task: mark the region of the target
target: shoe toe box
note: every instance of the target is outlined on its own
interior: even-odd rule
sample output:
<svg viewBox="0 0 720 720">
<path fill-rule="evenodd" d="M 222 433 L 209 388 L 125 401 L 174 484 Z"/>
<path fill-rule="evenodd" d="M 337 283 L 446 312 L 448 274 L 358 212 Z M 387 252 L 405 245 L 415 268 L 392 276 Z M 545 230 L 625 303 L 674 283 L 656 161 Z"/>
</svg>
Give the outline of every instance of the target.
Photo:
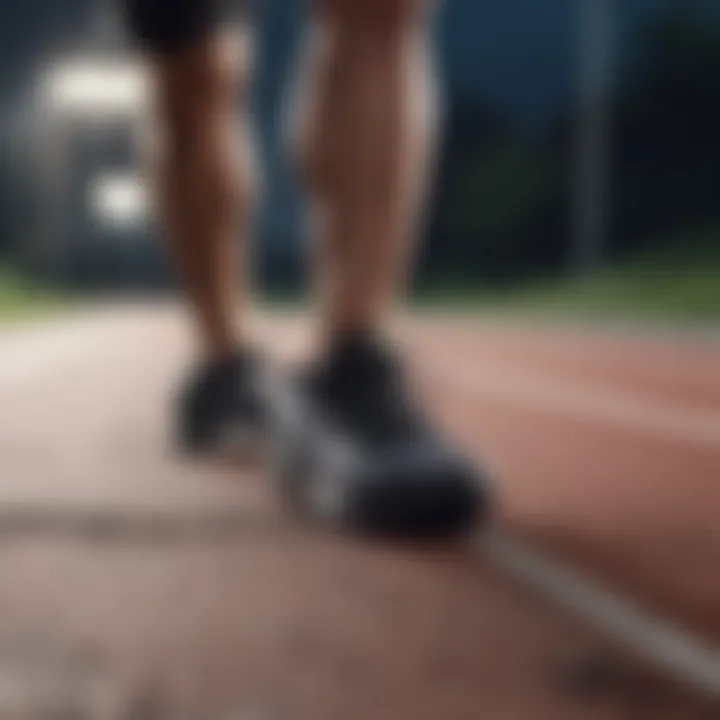
<svg viewBox="0 0 720 720">
<path fill-rule="evenodd" d="M 389 454 L 379 456 L 363 467 L 362 471 L 350 485 L 350 495 L 346 506 L 352 515 L 352 521 L 366 531 L 382 535 L 432 538 L 464 535 L 480 524 L 487 511 L 489 484 L 483 472 L 457 454 L 438 447 L 400 448 Z"/>
</svg>

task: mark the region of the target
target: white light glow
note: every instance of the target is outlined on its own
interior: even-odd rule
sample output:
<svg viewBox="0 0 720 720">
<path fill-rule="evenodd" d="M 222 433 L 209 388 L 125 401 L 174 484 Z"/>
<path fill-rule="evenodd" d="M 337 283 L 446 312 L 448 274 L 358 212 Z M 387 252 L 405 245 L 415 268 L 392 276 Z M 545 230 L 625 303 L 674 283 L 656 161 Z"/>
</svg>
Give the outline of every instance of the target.
<svg viewBox="0 0 720 720">
<path fill-rule="evenodd" d="M 124 174 L 126 175 L 106 175 L 96 178 L 92 183 L 90 189 L 90 203 L 94 213 L 103 224 L 118 228 L 135 228 L 142 225 L 148 219 L 149 203 L 147 187 L 143 180 L 136 175 Z"/>
<path fill-rule="evenodd" d="M 139 112 L 145 103 L 147 92 L 146 78 L 140 66 L 131 62 L 92 60 L 73 60 L 52 68 L 44 77 L 41 92 L 44 104 L 59 112 L 78 115 L 131 115 Z"/>
</svg>

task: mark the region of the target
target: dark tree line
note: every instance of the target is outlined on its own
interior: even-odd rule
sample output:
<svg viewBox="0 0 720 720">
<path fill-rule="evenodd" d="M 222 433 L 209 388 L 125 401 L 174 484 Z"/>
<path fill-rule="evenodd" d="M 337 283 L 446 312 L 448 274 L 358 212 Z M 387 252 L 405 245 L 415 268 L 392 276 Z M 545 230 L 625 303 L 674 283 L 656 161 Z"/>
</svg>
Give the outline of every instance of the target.
<svg viewBox="0 0 720 720">
<path fill-rule="evenodd" d="M 613 114 L 611 147 L 610 251 L 615 259 L 672 242 L 683 245 L 697 228 L 720 222 L 720 29 L 716 19 L 682 10 L 661 15 L 642 30 L 621 73 Z M 514 282 L 530 276 L 561 272 L 567 263 L 571 239 L 574 159 L 578 117 L 577 108 L 568 108 L 542 137 L 532 137 L 513 130 L 509 124 L 473 99 L 459 98 L 452 105 L 436 203 L 418 274 L 419 283 Z"/>
</svg>

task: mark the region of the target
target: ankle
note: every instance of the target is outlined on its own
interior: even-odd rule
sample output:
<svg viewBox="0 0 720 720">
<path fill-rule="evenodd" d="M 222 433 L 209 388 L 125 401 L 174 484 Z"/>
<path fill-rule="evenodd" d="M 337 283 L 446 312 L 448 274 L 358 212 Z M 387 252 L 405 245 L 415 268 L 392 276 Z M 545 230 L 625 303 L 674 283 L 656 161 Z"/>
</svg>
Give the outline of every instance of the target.
<svg viewBox="0 0 720 720">
<path fill-rule="evenodd" d="M 373 324 L 354 324 L 333 327 L 324 335 L 320 350 L 321 357 L 326 359 L 350 352 L 357 348 L 363 348 L 385 344 L 383 330 Z"/>
</svg>

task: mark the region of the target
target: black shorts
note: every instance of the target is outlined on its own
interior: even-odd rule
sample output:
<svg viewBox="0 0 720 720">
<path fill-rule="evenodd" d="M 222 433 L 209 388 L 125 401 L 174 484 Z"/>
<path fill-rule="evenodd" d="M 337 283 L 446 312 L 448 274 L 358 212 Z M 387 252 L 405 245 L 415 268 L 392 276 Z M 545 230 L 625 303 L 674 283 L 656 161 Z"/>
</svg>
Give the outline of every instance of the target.
<svg viewBox="0 0 720 720">
<path fill-rule="evenodd" d="M 247 0 L 121 0 L 131 34 L 143 49 L 153 52 L 169 52 L 200 40 L 215 31 L 219 23 L 241 17 L 246 10 Z"/>
</svg>

